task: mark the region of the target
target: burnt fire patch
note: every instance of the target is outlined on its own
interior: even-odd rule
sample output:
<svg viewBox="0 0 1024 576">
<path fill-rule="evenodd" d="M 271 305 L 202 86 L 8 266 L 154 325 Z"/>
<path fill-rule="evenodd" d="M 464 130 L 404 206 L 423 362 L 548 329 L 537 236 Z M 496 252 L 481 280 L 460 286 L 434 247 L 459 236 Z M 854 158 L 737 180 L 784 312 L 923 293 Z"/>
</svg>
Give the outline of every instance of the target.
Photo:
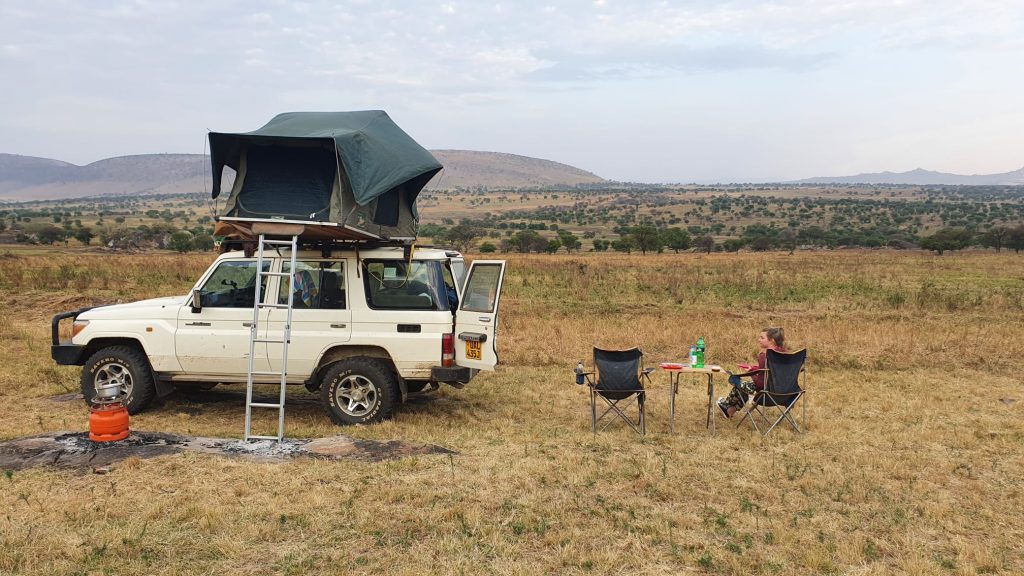
<svg viewBox="0 0 1024 576">
<path fill-rule="evenodd" d="M 337 436 L 309 440 L 299 439 L 286 439 L 280 442 L 269 440 L 247 442 L 237 439 L 186 436 L 159 432 L 133 431 L 126 440 L 99 443 L 90 441 L 87 432 L 55 432 L 14 439 L 0 443 L 0 470 L 16 470 L 38 466 L 80 470 L 109 471 L 119 462 L 129 457 L 150 458 L 190 451 L 264 462 L 282 462 L 299 458 L 337 460 L 380 461 L 411 456 L 438 454 L 452 454 L 452 451 L 436 445 L 410 443 L 402 441 L 376 441 Z"/>
</svg>

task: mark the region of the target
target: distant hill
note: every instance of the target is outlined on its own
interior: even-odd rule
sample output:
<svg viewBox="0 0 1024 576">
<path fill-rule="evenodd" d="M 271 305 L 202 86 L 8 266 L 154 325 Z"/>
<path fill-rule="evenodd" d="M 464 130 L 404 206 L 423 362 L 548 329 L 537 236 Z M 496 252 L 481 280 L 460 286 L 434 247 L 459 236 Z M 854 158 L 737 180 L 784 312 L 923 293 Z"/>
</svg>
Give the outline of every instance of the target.
<svg viewBox="0 0 1024 576">
<path fill-rule="evenodd" d="M 552 161 L 504 153 L 457 150 L 432 150 L 431 152 L 446 168 L 426 187 L 448 189 L 481 187 L 490 188 L 570 186 L 580 184 L 594 184 L 606 181 L 592 173 L 567 165 Z"/>
<path fill-rule="evenodd" d="M 985 175 L 962 175 L 932 171 L 918 168 L 907 172 L 897 173 L 893 172 L 865 173 L 852 176 L 830 177 L 817 177 L 794 181 L 790 183 L 827 184 L 884 184 L 919 185 L 1024 185 L 1024 168 L 1014 171 L 1005 173 Z"/>
<path fill-rule="evenodd" d="M 114 194 L 176 193 L 202 191 L 204 177 L 209 181 L 203 155 L 177 154 L 163 154 L 128 156 L 105 159 L 83 166 L 79 166 L 55 160 L 7 154 L 0 154 L 0 199 L 23 201 Z"/>
<path fill-rule="evenodd" d="M 105 159 L 83 166 L 79 166 L 57 160 L 0 153 L 0 200 L 22 201 L 104 195 L 199 192 L 210 189 L 208 168 L 205 156 L 193 154 L 159 154 L 127 156 Z M 557 162 L 503 153 L 454 150 L 431 151 L 446 168 L 427 186 L 434 189 L 477 188 L 523 188 L 567 186 L 605 182 L 602 178 L 588 172 Z"/>
</svg>

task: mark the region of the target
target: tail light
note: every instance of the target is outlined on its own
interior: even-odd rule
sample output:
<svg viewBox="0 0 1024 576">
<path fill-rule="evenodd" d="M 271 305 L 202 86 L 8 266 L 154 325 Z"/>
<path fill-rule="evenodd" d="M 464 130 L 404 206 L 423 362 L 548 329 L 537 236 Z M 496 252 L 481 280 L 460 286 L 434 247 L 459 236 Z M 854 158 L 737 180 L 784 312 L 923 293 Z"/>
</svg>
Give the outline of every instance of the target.
<svg viewBox="0 0 1024 576">
<path fill-rule="evenodd" d="M 455 355 L 454 348 L 454 333 L 446 333 L 442 335 L 442 367 L 450 367 L 454 365 L 454 359 Z"/>
</svg>

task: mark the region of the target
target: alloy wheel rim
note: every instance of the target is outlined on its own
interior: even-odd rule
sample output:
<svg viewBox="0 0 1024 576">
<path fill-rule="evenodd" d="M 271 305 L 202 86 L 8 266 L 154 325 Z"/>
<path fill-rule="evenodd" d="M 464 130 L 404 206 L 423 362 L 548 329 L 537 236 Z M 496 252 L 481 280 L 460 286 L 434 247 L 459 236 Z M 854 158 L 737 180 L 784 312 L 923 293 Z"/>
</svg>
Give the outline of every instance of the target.
<svg viewBox="0 0 1024 576">
<path fill-rule="evenodd" d="M 133 380 L 129 369 L 121 363 L 108 363 L 101 366 L 97 371 L 94 380 L 94 387 L 97 391 L 102 388 L 115 384 L 119 386 L 122 394 L 126 397 L 130 396 L 133 388 Z"/>
<path fill-rule="evenodd" d="M 342 412 L 354 417 L 362 417 L 371 412 L 376 406 L 379 400 L 377 388 L 370 380 L 363 376 L 357 375 L 349 375 L 342 379 L 337 386 L 335 394 L 335 403 Z"/>
</svg>

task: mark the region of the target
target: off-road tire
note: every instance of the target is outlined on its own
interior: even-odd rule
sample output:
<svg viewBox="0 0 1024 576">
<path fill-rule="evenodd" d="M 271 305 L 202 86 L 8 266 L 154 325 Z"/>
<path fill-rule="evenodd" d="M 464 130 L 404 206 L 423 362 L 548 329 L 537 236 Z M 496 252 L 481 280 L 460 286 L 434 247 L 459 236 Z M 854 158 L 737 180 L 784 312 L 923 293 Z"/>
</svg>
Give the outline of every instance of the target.
<svg viewBox="0 0 1024 576">
<path fill-rule="evenodd" d="M 122 389 L 126 394 L 123 403 L 130 414 L 135 414 L 146 408 L 156 395 L 155 385 L 151 368 L 145 355 L 138 349 L 128 346 L 119 345 L 103 348 L 91 355 L 83 367 L 80 383 L 81 390 L 86 403 L 91 405 L 96 392 L 96 379 L 107 380 L 114 378 L 123 380 Z"/>
<path fill-rule="evenodd" d="M 320 389 L 321 401 L 332 422 L 338 425 L 367 424 L 381 421 L 391 417 L 400 395 L 398 381 L 392 369 L 382 360 L 364 357 L 353 357 L 333 364 L 324 375 Z"/>
</svg>

